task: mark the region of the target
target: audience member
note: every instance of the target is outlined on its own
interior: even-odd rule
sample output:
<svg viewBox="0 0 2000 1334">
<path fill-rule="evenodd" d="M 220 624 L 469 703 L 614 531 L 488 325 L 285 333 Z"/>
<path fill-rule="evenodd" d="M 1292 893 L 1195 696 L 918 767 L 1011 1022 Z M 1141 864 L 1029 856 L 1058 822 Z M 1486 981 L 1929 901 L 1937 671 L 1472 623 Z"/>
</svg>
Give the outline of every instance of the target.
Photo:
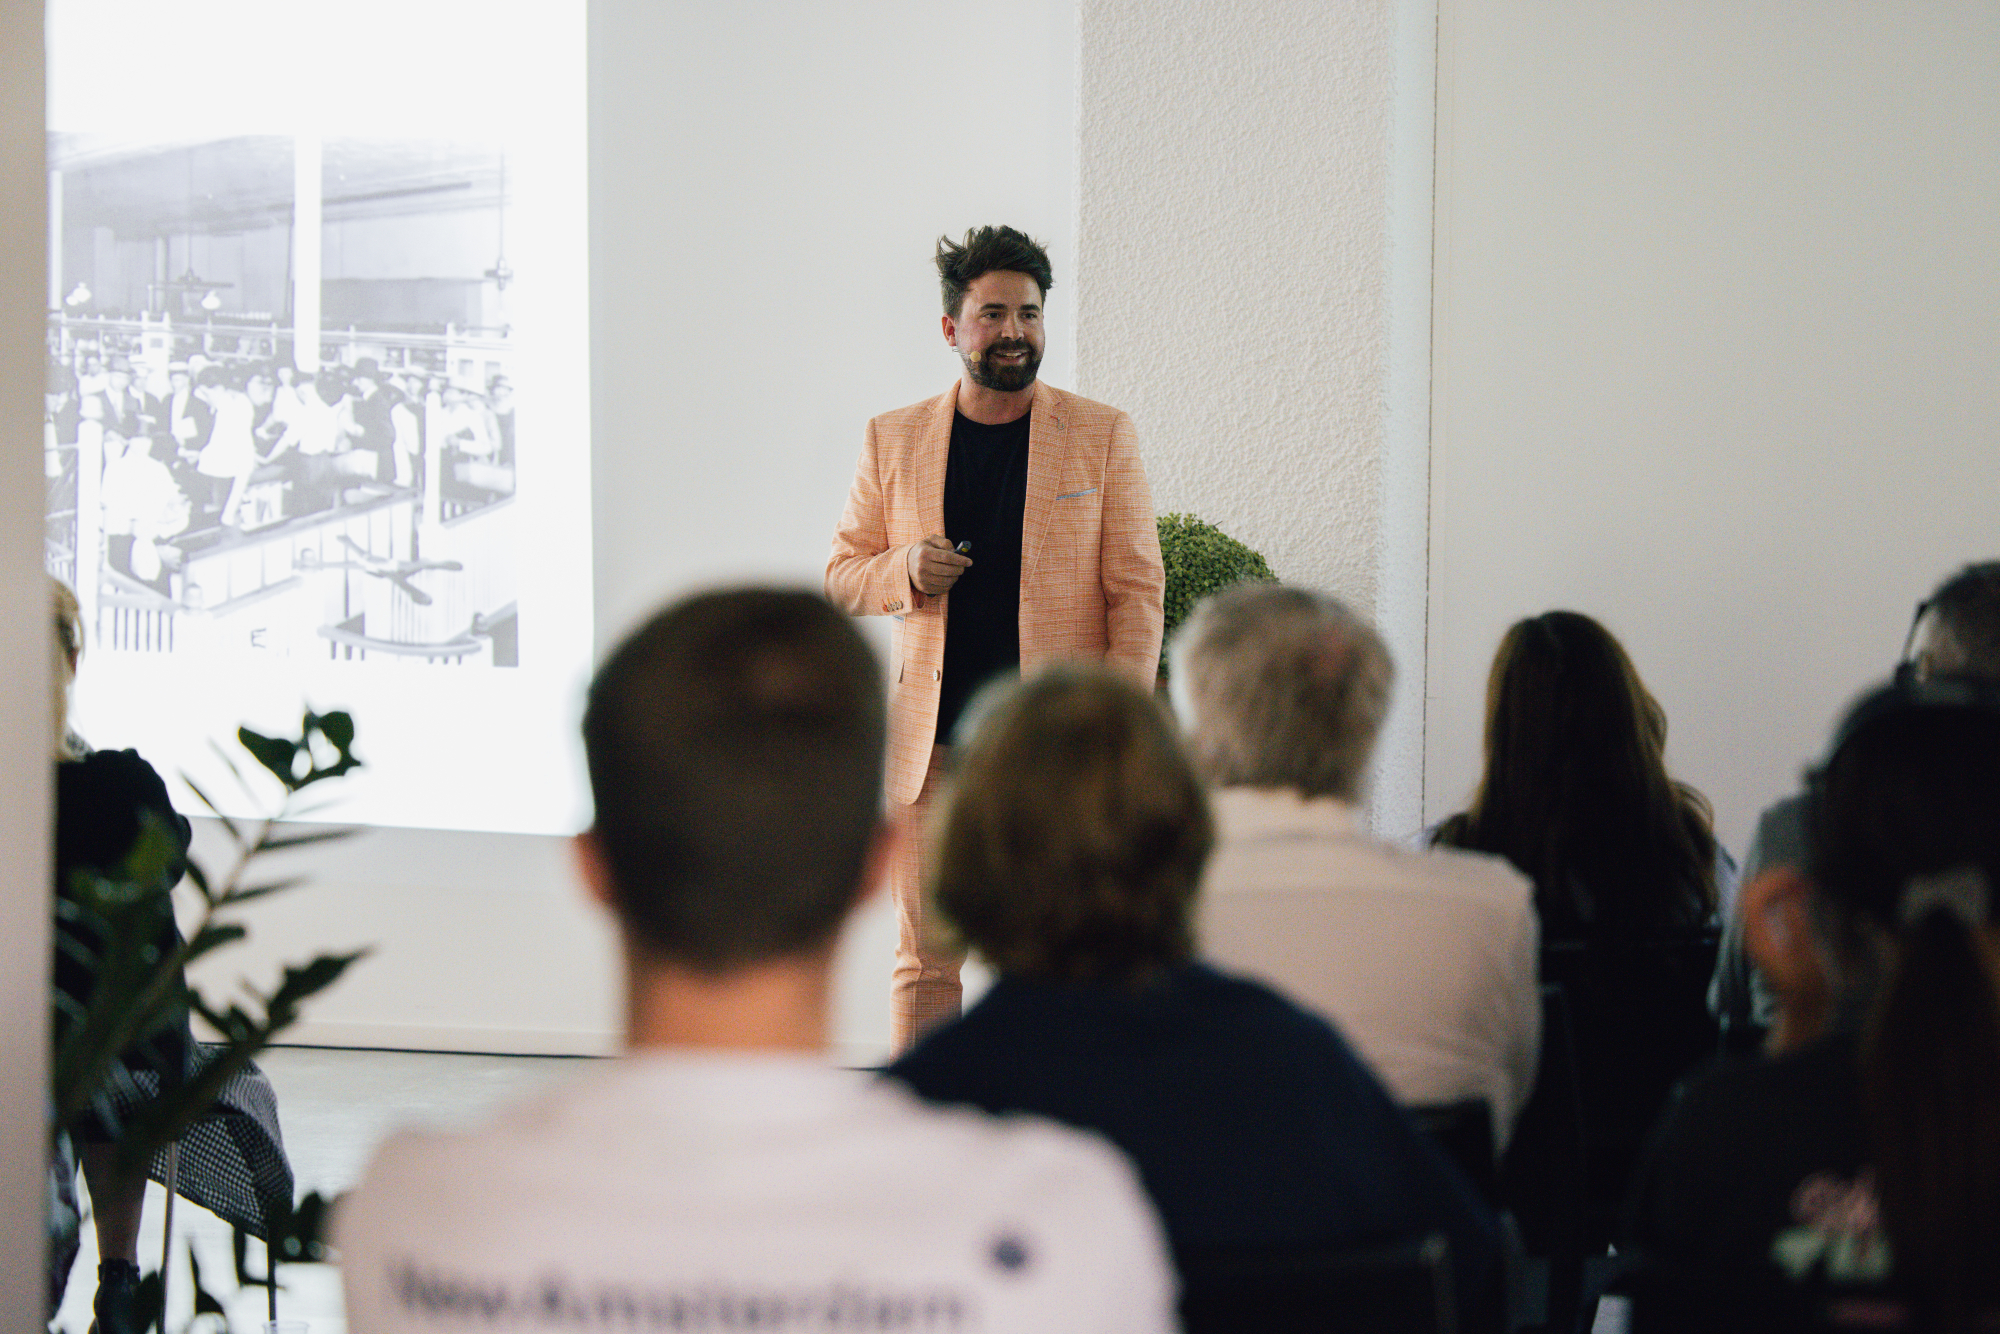
<svg viewBox="0 0 2000 1334">
<path fill-rule="evenodd" d="M 928 876 L 941 916 L 1000 973 L 997 982 L 971 1010 L 926 1036 L 887 1071 L 932 1101 L 969 1103 L 991 1112 L 1033 1112 L 1104 1134 L 1132 1156 L 1181 1261 L 1222 1252 L 1299 1252 L 1448 1233 L 1462 1294 L 1483 1292 L 1494 1274 L 1494 1218 L 1326 1022 L 1258 983 L 1226 975 L 1193 960 L 1192 913 L 1213 836 L 1206 800 L 1163 708 L 1149 695 L 1103 668 L 1077 665 L 1053 668 L 1006 693 L 976 732 L 933 830 Z"/>
<path fill-rule="evenodd" d="M 1540 1020 L 1536 920 L 1530 883 L 1502 859 L 1445 849 L 1415 851 L 1366 836 L 1357 811 L 1372 750 L 1389 705 L 1392 667 L 1387 649 L 1373 629 L 1335 599 L 1274 584 L 1243 584 L 1202 602 L 1174 642 L 1172 680 L 1196 771 L 1211 784 L 1219 839 L 1201 893 L 1197 937 L 1205 957 L 1267 982 L 1327 1016 L 1403 1103 L 1419 1105 L 1484 1100 L 1503 1144 L 1535 1080 Z"/>
<path fill-rule="evenodd" d="M 1554 611 L 1516 623 L 1502 639 L 1488 681 L 1484 771 L 1471 806 L 1437 828 L 1435 843 L 1504 856 L 1533 881 L 1542 935 L 1542 981 L 1559 987 L 1574 1039 L 1575 1078 L 1581 1093 L 1587 1193 L 1580 1242 L 1585 1253 L 1603 1249 L 1641 1144 L 1676 1081 L 1716 1050 L 1717 1033 L 1706 1006 L 1719 868 L 1728 864 L 1712 832 L 1707 802 L 1693 789 L 1670 778 L 1664 764 L 1667 719 L 1617 640 L 1597 622 L 1576 612 Z M 1569 1114 L 1553 1086 L 1527 1110 L 1506 1195 L 1520 1213 L 1532 1245 L 1563 1245 L 1552 1239 L 1569 1221 L 1550 1205 L 1554 1167 L 1542 1154 L 1566 1148 L 1556 1121 Z M 1562 1082 L 1565 1044 L 1552 1037 L 1544 1046 L 1541 1080 Z"/>
<path fill-rule="evenodd" d="M 1633 1282 L 1637 1329 L 1763 1330 L 1844 1325 L 1957 1332 L 2000 1327 L 2000 963 L 1992 889 L 2000 880 L 2000 695 L 1990 683 L 1907 680 L 1866 697 L 1844 721 L 1827 762 L 1807 783 L 1807 867 L 1775 866 L 1746 888 L 1746 947 L 1784 1002 L 1799 986 L 1826 1002 L 1823 1030 L 1775 1058 L 1720 1070 L 1692 1088 L 1664 1125 L 1639 1176 L 1629 1235 L 1643 1262 Z"/>
<path fill-rule="evenodd" d="M 1171 1284 L 1158 1231 L 1128 1166 L 1105 1145 L 1056 1126 L 929 1109 L 895 1086 L 827 1066 L 822 1052 L 839 931 L 889 855 L 879 801 L 886 712 L 880 665 L 848 620 L 812 594 L 751 590 L 698 596 L 654 618 L 616 651 L 592 684 L 583 731 L 597 819 L 578 847 L 585 878 L 616 920 L 624 947 L 629 1057 L 478 1132 L 401 1134 L 382 1148 L 340 1220 L 348 1319 L 355 1331 L 431 1330 L 476 1316 L 502 1324 L 605 1320 L 671 1327 L 1031 1331 L 1168 1329 Z"/>
<path fill-rule="evenodd" d="M 1898 677 L 1910 679 L 1953 678 L 2000 682 L 2000 560 L 1969 564 L 1942 582 L 1918 608 L 1907 637 Z M 1746 904 L 1728 915 L 1709 1002 L 1739 1051 L 1752 1049 L 1767 1036 L 1778 1050 L 1797 1044 L 1790 1028 L 1813 1026 L 1817 1014 L 1795 1012 L 1788 1025 L 1778 1013 L 1774 996 L 1750 964 L 1741 944 Z M 1746 886 L 1767 870 L 1805 865 L 1804 795 L 1798 793 L 1775 802 L 1761 814 L 1745 856 L 1742 877 Z M 1804 996 L 1794 996 L 1795 1006 L 1804 1002 Z"/>
<path fill-rule="evenodd" d="M 52 578 L 55 795 L 54 886 L 57 908 L 52 982 L 58 999 L 53 1039 L 58 1045 L 91 1001 L 99 980 L 95 960 L 106 943 L 78 905 L 71 875 L 82 870 L 118 877 L 149 816 L 174 835 L 183 856 L 191 835 L 187 820 L 176 813 L 159 774 L 134 751 L 94 751 L 68 727 L 69 693 L 83 648 L 83 628 L 74 592 Z M 120 1165 L 118 1149 L 123 1116 L 143 1101 L 142 1090 L 152 1091 L 183 1078 L 193 1043 L 185 1010 L 158 1030 L 136 1035 L 120 1057 L 109 1089 L 75 1123 L 61 1127 L 74 1138 L 89 1195 L 100 1260 L 95 1308 L 105 1334 L 133 1328 L 130 1305 L 139 1281 L 137 1245 L 147 1176 L 145 1168 Z M 168 955 L 180 944 L 170 902 L 162 892 L 150 935 L 155 949 Z M 182 862 L 170 867 L 163 890 L 179 880 Z"/>
</svg>

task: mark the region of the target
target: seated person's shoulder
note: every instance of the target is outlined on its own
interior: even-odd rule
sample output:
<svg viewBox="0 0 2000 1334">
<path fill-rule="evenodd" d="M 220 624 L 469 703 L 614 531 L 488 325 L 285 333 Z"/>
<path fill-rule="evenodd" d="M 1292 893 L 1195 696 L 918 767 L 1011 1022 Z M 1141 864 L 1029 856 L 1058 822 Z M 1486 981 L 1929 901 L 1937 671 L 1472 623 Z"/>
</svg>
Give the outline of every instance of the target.
<svg viewBox="0 0 2000 1334">
<path fill-rule="evenodd" d="M 1246 1051 L 1255 1051 L 1259 1043 L 1275 1051 L 1285 1051 L 1328 1059 L 1341 1069 L 1362 1070 L 1357 1057 L 1330 1022 L 1264 983 L 1201 963 L 1188 968 L 1189 986 L 1202 1009 L 1222 1021 L 1241 1038 Z"/>
<path fill-rule="evenodd" d="M 479 1132 L 405 1132 L 386 1142 L 336 1223 L 351 1308 L 375 1315 L 464 1290 L 535 1294 L 557 1275 L 588 1291 L 609 1286 L 668 1297 L 696 1292 L 836 1289 L 893 1255 L 895 1272 L 996 1319 L 1027 1309 L 1040 1319 L 1075 1308 L 1099 1316 L 1121 1297 L 1158 1306 L 1161 1318 L 1140 1328 L 1164 1327 L 1168 1287 L 1162 1242 L 1130 1166 L 1096 1138 L 1029 1118 L 988 1118 L 965 1110 L 930 1108 L 898 1089 L 838 1070 L 791 1080 L 746 1079 L 739 1103 L 661 1099 L 659 1089 L 689 1090 L 639 1073 L 620 1084 L 619 1073 L 516 1107 Z M 1109 1328 L 1095 1318 L 1040 1328 Z"/>
<path fill-rule="evenodd" d="M 1149 1212 L 1135 1173 L 1124 1155 L 1099 1135 L 1027 1113 L 988 1114 L 968 1106 L 927 1103 L 894 1080 L 880 1083 L 882 1095 L 904 1104 L 908 1115 L 894 1137 L 899 1150 L 921 1159 L 909 1168 L 913 1178 L 948 1170 L 954 1183 L 953 1196 L 962 1201 L 977 1200 L 1004 1213 L 1009 1208 L 1045 1217 L 1057 1214 L 1102 1220 Z"/>
<path fill-rule="evenodd" d="M 1777 1058 L 1742 1057 L 1715 1066 L 1687 1082 L 1663 1117 L 1658 1139 L 1663 1153 L 1687 1159 L 1763 1157 L 1774 1143 L 1788 1145 L 1822 1138 L 1818 1131 L 1858 1130 L 1858 1076 L 1851 1042 L 1827 1042 Z"/>
<path fill-rule="evenodd" d="M 1509 914 L 1533 910 L 1533 883 L 1504 858 L 1499 856 L 1447 846 L 1413 847 L 1401 844 L 1383 844 L 1384 855 L 1441 890 L 1457 895 L 1472 903 Z"/>
</svg>

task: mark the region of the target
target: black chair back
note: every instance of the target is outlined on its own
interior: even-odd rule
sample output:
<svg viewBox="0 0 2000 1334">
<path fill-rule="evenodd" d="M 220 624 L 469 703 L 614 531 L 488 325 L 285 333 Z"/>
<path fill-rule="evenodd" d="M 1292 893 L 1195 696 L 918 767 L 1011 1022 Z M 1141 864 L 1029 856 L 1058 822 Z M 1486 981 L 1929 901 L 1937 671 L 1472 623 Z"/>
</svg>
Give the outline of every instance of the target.
<svg viewBox="0 0 2000 1334">
<path fill-rule="evenodd" d="M 1182 1250 L 1176 1256 L 1182 1283 L 1180 1314 L 1185 1334 L 1236 1334 L 1240 1331 L 1285 1334 L 1456 1334 L 1458 1323 L 1448 1239 L 1440 1232 L 1413 1244 L 1364 1250 L 1263 1252 Z"/>
<path fill-rule="evenodd" d="M 1586 1243 L 1596 1250 L 1609 1242 L 1642 1146 L 1679 1080 L 1715 1059 L 1720 1031 L 1705 1001 L 1719 941 L 1713 929 L 1622 941 L 1597 938 L 1586 942 L 1545 942 L 1541 963 L 1543 982 L 1561 986 L 1569 1013 L 1583 1121 L 1589 1204 Z"/>
<path fill-rule="evenodd" d="M 1474 1098 L 1452 1103 L 1414 1106 L 1408 1109 L 1413 1119 L 1459 1169 L 1487 1202 L 1497 1203 L 1497 1171 L 1492 1112 L 1486 1099 Z"/>
<path fill-rule="evenodd" d="M 1565 1334 L 1575 1329 L 1580 1301 L 1590 1199 L 1583 1097 L 1568 996 L 1560 984 L 1542 985 L 1542 1051 L 1537 1081 L 1519 1119 L 1498 1173 L 1498 1198 L 1518 1223 L 1526 1253 L 1542 1262 L 1533 1307 L 1541 1313 L 1535 1325 Z"/>
</svg>

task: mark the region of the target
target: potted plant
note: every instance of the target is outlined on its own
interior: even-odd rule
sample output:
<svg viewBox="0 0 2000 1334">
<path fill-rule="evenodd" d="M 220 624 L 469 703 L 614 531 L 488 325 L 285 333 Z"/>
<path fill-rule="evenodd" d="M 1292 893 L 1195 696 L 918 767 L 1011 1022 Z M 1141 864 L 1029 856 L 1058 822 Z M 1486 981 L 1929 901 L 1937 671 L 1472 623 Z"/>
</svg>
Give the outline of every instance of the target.
<svg viewBox="0 0 2000 1334">
<path fill-rule="evenodd" d="M 1248 580 L 1276 582 L 1276 577 L 1262 556 L 1214 526 L 1188 513 L 1170 513 L 1157 518 L 1158 534 L 1165 569 L 1163 649 L 1158 681 L 1164 687 L 1168 671 L 1164 648 L 1200 599 L 1225 587 Z"/>
</svg>

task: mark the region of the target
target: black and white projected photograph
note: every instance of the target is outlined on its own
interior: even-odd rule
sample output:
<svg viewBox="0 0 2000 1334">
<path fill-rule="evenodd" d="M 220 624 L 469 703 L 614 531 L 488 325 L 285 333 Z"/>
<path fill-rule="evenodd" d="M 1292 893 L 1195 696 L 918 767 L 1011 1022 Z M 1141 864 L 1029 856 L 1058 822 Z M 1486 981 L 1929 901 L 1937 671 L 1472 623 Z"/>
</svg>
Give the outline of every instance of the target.
<svg viewBox="0 0 2000 1334">
<path fill-rule="evenodd" d="M 421 140 L 331 140 L 268 135 L 136 145 L 108 137 L 55 134 L 47 155 L 64 191 L 51 262 L 67 289 L 49 321 L 47 566 L 78 589 L 101 651 L 200 655 L 234 639 L 277 657 L 412 657 L 465 669 L 517 667 L 520 653 L 515 571 L 518 536 L 507 512 L 516 495 L 514 272 L 506 255 L 506 147 Z"/>
<path fill-rule="evenodd" d="M 305 7 L 57 0 L 50 10 L 49 307 L 45 450 L 47 569 L 75 588 L 86 626 L 85 699 L 100 732 L 192 773 L 240 723 L 277 725 L 306 707 L 352 711 L 367 761 L 338 817 L 374 823 L 555 832 L 577 816 L 565 715 L 591 650 L 581 4 L 468 5 L 448 2 L 344 6 L 337 26 Z M 213 77 L 162 80 L 166 69 L 213 71 Z"/>
</svg>

